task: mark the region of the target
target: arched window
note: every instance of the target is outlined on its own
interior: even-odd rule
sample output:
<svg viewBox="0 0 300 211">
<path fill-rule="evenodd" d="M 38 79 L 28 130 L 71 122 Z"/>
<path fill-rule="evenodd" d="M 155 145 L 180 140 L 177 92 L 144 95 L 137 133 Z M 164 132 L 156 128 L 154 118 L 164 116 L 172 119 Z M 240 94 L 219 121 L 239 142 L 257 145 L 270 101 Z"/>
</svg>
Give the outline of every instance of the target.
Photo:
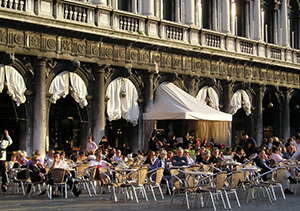
<svg viewBox="0 0 300 211">
<path fill-rule="evenodd" d="M 300 23 L 299 18 L 300 14 L 299 9 L 299 1 L 297 0 L 291 0 L 290 3 L 290 12 L 289 16 L 290 20 L 290 46 L 293 48 L 300 49 L 300 45 L 299 41 L 300 35 L 299 37 L 300 31 Z"/>
</svg>

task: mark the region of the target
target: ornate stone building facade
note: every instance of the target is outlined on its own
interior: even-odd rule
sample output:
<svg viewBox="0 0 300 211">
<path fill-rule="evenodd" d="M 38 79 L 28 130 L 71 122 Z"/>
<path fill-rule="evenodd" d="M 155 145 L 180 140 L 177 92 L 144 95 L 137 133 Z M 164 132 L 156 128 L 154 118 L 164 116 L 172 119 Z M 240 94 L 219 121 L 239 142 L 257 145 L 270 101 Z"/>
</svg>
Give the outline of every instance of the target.
<svg viewBox="0 0 300 211">
<path fill-rule="evenodd" d="M 60 148 L 68 146 L 85 148 L 87 136 L 91 134 L 96 142 L 106 133 L 116 147 L 130 147 L 134 152 L 138 149 L 145 149 L 147 140 L 143 139 L 143 123 L 141 113 L 149 111 L 153 103 L 155 89 L 164 81 L 171 81 L 187 92 L 219 110 L 233 114 L 232 131 L 232 143 L 244 130 L 260 143 L 264 137 L 274 135 L 287 139 L 300 129 L 300 125 L 297 120 L 300 115 L 299 102 L 299 70 L 300 64 L 299 3 L 295 0 L 224 0 L 101 0 L 88 2 L 64 0 L 0 0 L 0 62 L 6 85 L 0 95 L 1 127 L 11 130 L 15 143 L 13 149 L 23 149 L 30 153 L 37 148 L 44 154 L 48 146 Z M 107 90 L 111 83 L 120 78 L 129 79 L 137 93 L 136 103 L 139 109 L 139 115 L 135 125 L 125 117 L 108 120 L 107 105 L 114 95 L 126 97 L 126 90 L 108 97 Z M 18 92 L 20 82 L 11 82 L 16 88 L 9 87 L 9 73 L 23 79 L 22 83 L 26 88 L 24 92 Z M 17 106 L 15 94 L 26 98 L 25 102 Z"/>
</svg>

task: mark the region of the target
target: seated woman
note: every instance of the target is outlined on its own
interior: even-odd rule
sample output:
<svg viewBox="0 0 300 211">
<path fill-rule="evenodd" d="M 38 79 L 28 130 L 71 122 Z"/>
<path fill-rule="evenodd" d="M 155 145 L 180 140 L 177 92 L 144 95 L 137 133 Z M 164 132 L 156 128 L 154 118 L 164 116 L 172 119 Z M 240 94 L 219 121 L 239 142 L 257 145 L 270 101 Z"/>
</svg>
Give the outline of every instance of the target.
<svg viewBox="0 0 300 211">
<path fill-rule="evenodd" d="M 234 160 L 240 163 L 245 163 L 247 160 L 246 155 L 243 149 L 244 148 L 238 147 L 236 151 L 237 153 L 234 155 L 233 160 Z"/>
<path fill-rule="evenodd" d="M 47 177 L 45 168 L 44 167 L 39 161 L 39 157 L 35 155 L 31 158 L 32 163 L 30 164 L 28 168 L 30 171 L 30 176 L 31 182 L 36 182 L 47 181 Z M 27 193 L 29 193 L 31 188 L 31 185 L 28 185 Z M 46 193 L 46 190 L 45 190 L 41 192 L 40 195 L 42 195 Z"/>
<path fill-rule="evenodd" d="M 17 162 L 16 157 L 16 156 L 14 153 L 11 157 L 11 161 L 8 162 L 8 175 L 10 179 L 14 178 L 16 175 L 15 176 L 16 172 L 14 170 L 14 168 L 19 168 L 22 166 Z"/>
<path fill-rule="evenodd" d="M 156 165 L 155 166 L 156 159 L 157 161 L 156 155 L 154 151 L 149 151 L 148 156 L 147 154 L 146 162 L 145 160 L 144 164 L 148 164 L 150 165 L 150 169 L 155 169 Z"/>
</svg>

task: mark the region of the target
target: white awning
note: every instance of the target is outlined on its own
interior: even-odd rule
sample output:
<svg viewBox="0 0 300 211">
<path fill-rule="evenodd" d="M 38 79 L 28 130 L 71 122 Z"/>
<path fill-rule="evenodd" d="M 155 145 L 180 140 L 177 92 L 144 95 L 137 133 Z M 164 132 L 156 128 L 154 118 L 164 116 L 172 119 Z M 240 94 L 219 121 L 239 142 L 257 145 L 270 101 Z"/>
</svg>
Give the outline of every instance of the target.
<svg viewBox="0 0 300 211">
<path fill-rule="evenodd" d="M 214 109 L 208 106 L 199 100 L 192 96 L 173 84 L 174 83 L 164 82 L 156 90 L 154 106 L 148 113 L 144 113 L 143 116 L 144 120 L 160 120 L 181 119 L 198 120 L 221 121 L 232 121 L 232 115 Z"/>
<path fill-rule="evenodd" d="M 1 64 L 0 65 L 0 94 L 3 90 L 4 86 L 4 83 L 7 89 L 7 94 L 15 101 L 17 106 L 26 102 L 26 99 L 25 92 L 27 88 L 24 80 L 22 76 L 14 67 L 10 66 L 5 66 Z M 6 77 L 6 82 L 5 80 Z"/>
</svg>

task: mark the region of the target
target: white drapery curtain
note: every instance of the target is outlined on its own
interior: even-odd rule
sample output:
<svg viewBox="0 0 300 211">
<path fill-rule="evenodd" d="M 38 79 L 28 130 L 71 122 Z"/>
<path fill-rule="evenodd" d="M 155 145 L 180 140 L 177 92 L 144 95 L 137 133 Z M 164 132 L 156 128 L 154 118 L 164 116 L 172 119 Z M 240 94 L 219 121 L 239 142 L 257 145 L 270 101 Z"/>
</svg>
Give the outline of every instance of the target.
<svg viewBox="0 0 300 211">
<path fill-rule="evenodd" d="M 236 113 L 240 108 L 244 108 L 243 109 L 248 117 L 251 113 L 251 104 L 250 99 L 246 91 L 242 90 L 239 90 L 235 92 L 231 100 L 231 104 L 230 102 L 231 108 L 231 113 L 232 115 Z"/>
<path fill-rule="evenodd" d="M 213 108 L 217 110 L 219 110 L 219 99 L 218 95 L 215 90 L 211 87 L 205 86 L 199 91 L 196 97 L 198 99 L 204 103 L 206 103 L 206 99 L 208 96 L 208 105 Z"/>
<path fill-rule="evenodd" d="M 120 77 L 118 77 L 109 84 L 106 93 L 106 97 L 110 99 L 108 100 L 107 105 L 107 110 L 108 120 L 111 121 L 120 119 L 121 117 L 130 122 L 134 125 L 137 125 L 137 123 L 139 116 L 139 108 L 137 100 L 138 100 L 138 94 L 136 89 L 133 83 L 128 79 Z"/>
<path fill-rule="evenodd" d="M 3 64 L 0 64 L 0 92 L 1 94 L 4 88 L 5 80 L 5 68 Z"/>
<path fill-rule="evenodd" d="M 74 73 L 70 73 L 70 80 L 71 84 L 70 85 L 70 89 L 71 95 L 78 104 L 79 102 L 80 107 L 82 108 L 88 104 L 86 99 L 87 93 L 88 95 L 87 88 L 84 82 L 78 74 Z"/>
<path fill-rule="evenodd" d="M 0 64 L 0 92 L 2 92 L 4 88 L 4 84 L 6 86 L 7 90 L 7 94 L 15 101 L 17 106 L 26 102 L 25 92 L 27 88 L 26 87 L 25 82 L 21 74 L 14 68 L 10 66 L 5 66 L 2 64 Z"/>
<path fill-rule="evenodd" d="M 54 78 L 51 83 L 49 89 L 49 93 L 52 94 L 51 99 L 50 97 L 50 102 L 55 104 L 57 100 L 61 98 L 61 97 L 65 98 L 69 93 L 69 89 L 71 93 L 71 95 L 74 99 L 81 107 L 82 108 L 88 104 L 86 98 L 87 94 L 88 94 L 86 85 L 79 75 L 75 73 L 71 73 L 67 71 L 63 71 Z"/>
<path fill-rule="evenodd" d="M 50 97 L 50 102 L 55 104 L 57 100 L 61 98 L 61 97 L 65 98 L 69 93 L 69 72 L 67 71 L 63 71 L 54 78 L 51 83 L 49 89 L 49 93 L 52 94 L 51 99 Z"/>
</svg>

